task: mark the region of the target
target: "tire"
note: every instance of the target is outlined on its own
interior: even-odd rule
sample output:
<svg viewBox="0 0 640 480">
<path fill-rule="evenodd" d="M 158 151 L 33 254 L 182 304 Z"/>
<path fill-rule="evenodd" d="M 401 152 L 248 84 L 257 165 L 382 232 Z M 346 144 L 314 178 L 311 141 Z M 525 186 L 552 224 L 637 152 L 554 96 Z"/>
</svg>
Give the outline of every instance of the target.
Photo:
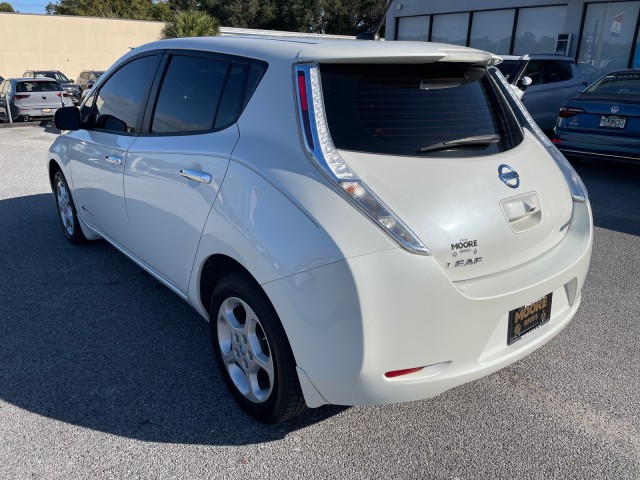
<svg viewBox="0 0 640 480">
<path fill-rule="evenodd" d="M 305 410 L 306 406 L 295 367 L 296 363 L 284 330 L 275 310 L 258 284 L 245 273 L 235 272 L 223 278 L 215 287 L 210 304 L 210 332 L 217 364 L 237 403 L 252 417 L 265 424 L 277 423 L 293 417 Z"/>
<path fill-rule="evenodd" d="M 73 244 L 81 244 L 86 242 L 87 240 L 81 229 L 77 215 L 77 211 L 72 198 L 70 189 L 62 172 L 58 171 L 54 176 L 53 187 L 59 221 L 66 239 Z"/>
</svg>

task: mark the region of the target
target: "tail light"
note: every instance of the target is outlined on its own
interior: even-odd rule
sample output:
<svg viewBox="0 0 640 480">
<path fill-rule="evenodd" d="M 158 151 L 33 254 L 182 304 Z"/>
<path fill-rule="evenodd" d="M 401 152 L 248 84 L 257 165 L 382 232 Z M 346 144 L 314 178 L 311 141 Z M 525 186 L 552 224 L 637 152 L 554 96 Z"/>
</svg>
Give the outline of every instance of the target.
<svg viewBox="0 0 640 480">
<path fill-rule="evenodd" d="M 403 248 L 415 254 L 430 255 L 429 251 L 423 243 L 383 201 L 362 181 L 341 156 L 332 142 L 324 109 L 319 68 L 314 64 L 301 64 L 296 67 L 296 78 L 298 93 L 298 102 L 300 123 L 305 145 L 310 155 L 323 173 L 344 193 L 349 201 Z"/>
<path fill-rule="evenodd" d="M 564 107 L 564 106 L 560 108 L 559 113 L 559 117 L 564 118 L 568 118 L 576 115 L 580 113 L 584 113 L 584 110 L 580 108 L 570 107 Z"/>
<path fill-rule="evenodd" d="M 31 96 L 28 94 L 17 94 L 13 96 L 14 100 L 20 100 L 25 99 Z"/>
<path fill-rule="evenodd" d="M 56 96 L 61 97 L 67 98 L 72 96 L 71 95 L 65 92 L 60 92 L 56 94 Z"/>
</svg>

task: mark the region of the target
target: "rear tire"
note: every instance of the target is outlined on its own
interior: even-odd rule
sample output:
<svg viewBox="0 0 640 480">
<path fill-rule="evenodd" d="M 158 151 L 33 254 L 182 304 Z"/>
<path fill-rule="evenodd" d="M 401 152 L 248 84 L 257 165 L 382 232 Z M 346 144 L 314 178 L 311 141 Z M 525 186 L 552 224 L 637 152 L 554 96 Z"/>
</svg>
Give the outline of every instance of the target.
<svg viewBox="0 0 640 480">
<path fill-rule="evenodd" d="M 295 360 L 283 327 L 273 307 L 263 291 L 255 281 L 244 273 L 234 272 L 223 278 L 215 287 L 209 307 L 211 337 L 217 364 L 222 375 L 238 404 L 250 415 L 262 423 L 271 424 L 289 419 L 305 410 L 306 406 L 297 375 Z"/>
<path fill-rule="evenodd" d="M 70 189 L 62 172 L 58 171 L 54 176 L 53 185 L 55 199 L 58 212 L 58 218 L 66 239 L 73 244 L 81 244 L 86 242 L 87 240 L 82 230 L 77 216 L 77 212 L 74 204 Z"/>
</svg>

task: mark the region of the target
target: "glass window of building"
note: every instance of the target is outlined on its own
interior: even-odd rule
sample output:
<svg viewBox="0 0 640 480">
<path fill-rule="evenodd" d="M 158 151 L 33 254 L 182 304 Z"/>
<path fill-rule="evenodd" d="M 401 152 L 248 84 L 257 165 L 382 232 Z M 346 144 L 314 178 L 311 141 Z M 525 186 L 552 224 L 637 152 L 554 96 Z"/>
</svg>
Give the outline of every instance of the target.
<svg viewBox="0 0 640 480">
<path fill-rule="evenodd" d="M 513 54 L 519 55 L 535 53 L 554 53 L 558 34 L 563 32 L 566 14 L 566 6 L 554 6 L 550 7 L 530 8 L 523 8 L 519 10 L 518 20 Z"/>
<path fill-rule="evenodd" d="M 498 54 L 509 54 L 515 11 L 515 9 L 507 10 L 477 12 L 473 13 L 470 41 L 470 46 L 476 48 Z"/>
<path fill-rule="evenodd" d="M 467 43 L 467 36 L 469 20 L 469 13 L 459 13 L 455 14 L 434 15 L 433 20 L 431 36 L 431 41 L 465 46 Z"/>
<path fill-rule="evenodd" d="M 396 40 L 427 41 L 428 41 L 429 32 L 430 16 L 415 16 L 411 17 L 402 17 L 398 18 Z"/>
<path fill-rule="evenodd" d="M 633 41 L 640 8 L 640 1 L 631 1 L 627 2 L 616 2 L 588 4 L 578 54 L 578 66 L 587 80 L 591 81 L 606 73 L 618 69 L 627 68 L 633 46 Z M 634 65 L 636 61 L 634 57 Z"/>
</svg>

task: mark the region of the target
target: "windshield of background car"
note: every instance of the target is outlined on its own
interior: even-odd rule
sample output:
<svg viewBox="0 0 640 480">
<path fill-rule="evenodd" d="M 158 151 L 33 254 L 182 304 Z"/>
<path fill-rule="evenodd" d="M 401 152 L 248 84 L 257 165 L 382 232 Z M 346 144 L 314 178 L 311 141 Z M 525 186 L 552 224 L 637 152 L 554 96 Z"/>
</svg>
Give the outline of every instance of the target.
<svg viewBox="0 0 640 480">
<path fill-rule="evenodd" d="M 62 91 L 62 87 L 57 82 L 53 81 L 26 81 L 16 84 L 16 92 L 22 93 L 25 92 L 54 91 Z"/>
<path fill-rule="evenodd" d="M 505 60 L 496 66 L 507 80 L 513 80 L 513 79 L 522 65 L 522 62 L 519 60 Z"/>
<path fill-rule="evenodd" d="M 48 78 L 52 78 L 62 83 L 69 83 L 69 79 L 63 74 L 59 72 L 35 72 L 34 76 L 38 78 L 44 77 Z"/>
<path fill-rule="evenodd" d="M 373 65 L 361 64 L 350 65 L 336 64 L 320 64 L 323 95 L 329 128 L 333 142 L 338 149 L 375 153 L 411 156 L 476 156 L 493 154 L 515 148 L 523 139 L 522 130 L 492 79 L 488 76 L 486 68 L 465 63 L 398 64 Z M 492 138 L 490 142 L 461 142 L 455 149 L 429 149 L 440 142 L 459 141 L 471 137 Z"/>
<path fill-rule="evenodd" d="M 620 73 L 606 75 L 589 87 L 584 93 L 588 94 L 609 95 L 634 96 L 640 96 L 640 72 L 622 72 Z"/>
</svg>

